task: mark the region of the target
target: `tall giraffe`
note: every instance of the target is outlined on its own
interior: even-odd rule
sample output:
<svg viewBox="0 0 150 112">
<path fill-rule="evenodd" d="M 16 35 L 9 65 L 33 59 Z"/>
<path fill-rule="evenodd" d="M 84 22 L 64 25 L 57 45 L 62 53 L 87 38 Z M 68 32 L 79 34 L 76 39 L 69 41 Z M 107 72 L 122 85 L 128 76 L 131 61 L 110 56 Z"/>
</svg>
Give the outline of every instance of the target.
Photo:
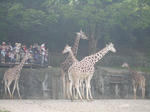
<svg viewBox="0 0 150 112">
<path fill-rule="evenodd" d="M 81 100 L 82 100 L 82 98 L 81 94 L 79 90 L 80 82 L 80 80 L 84 79 L 86 84 L 86 96 L 87 100 L 89 100 L 89 96 L 90 94 L 90 99 L 94 99 L 92 97 L 91 91 L 91 87 L 90 82 L 94 73 L 94 67 L 95 63 L 99 61 L 99 60 L 103 58 L 102 57 L 110 51 L 115 52 L 116 52 L 116 49 L 115 49 L 113 44 L 111 42 L 109 45 L 105 45 L 107 46 L 100 51 L 92 55 L 86 57 L 81 60 L 81 61 L 73 63 L 69 69 L 68 70 L 69 81 L 70 81 L 69 87 L 71 99 L 72 99 L 72 85 L 74 85 Z"/>
<path fill-rule="evenodd" d="M 17 93 L 18 91 L 19 98 L 21 98 L 19 90 L 19 85 L 18 84 L 20 76 L 20 73 L 22 69 L 24 64 L 25 64 L 26 60 L 28 60 L 31 56 L 29 52 L 26 52 L 25 56 L 24 57 L 20 63 L 20 64 L 13 67 L 14 68 L 9 68 L 4 74 L 3 81 L 4 81 L 5 95 L 7 93 L 7 89 L 8 90 L 10 98 L 13 98 L 13 95 L 16 88 L 17 88 Z M 11 85 L 14 80 L 14 84 L 12 92 L 10 90 L 10 85 Z"/>
<path fill-rule="evenodd" d="M 72 64 L 76 62 L 79 62 L 75 56 L 74 55 L 70 46 L 68 45 L 67 44 L 62 52 L 64 54 L 69 52 L 70 57 L 71 55 L 72 60 Z M 80 83 L 80 88 L 82 92 L 81 91 L 83 98 L 84 96 L 84 87 L 83 80 L 81 80 Z M 75 95 L 75 91 L 73 91 L 74 93 Z M 68 96 L 69 96 L 69 95 L 68 94 Z"/>
<path fill-rule="evenodd" d="M 66 61 L 62 62 L 60 66 L 62 79 L 63 83 L 63 93 L 65 98 L 67 96 L 68 98 L 67 92 L 66 94 L 68 82 L 68 77 L 67 73 L 69 68 L 72 64 L 73 63 L 72 60 L 71 56 L 69 54 L 68 57 L 64 60 Z M 76 33 L 76 38 L 74 44 L 72 48 L 72 53 L 73 51 L 74 56 L 77 56 L 77 53 L 80 39 L 88 39 L 88 38 L 82 30 L 79 30 L 81 31 Z"/>
<path fill-rule="evenodd" d="M 136 99 L 136 95 L 137 87 L 140 86 L 142 90 L 142 96 L 144 99 L 145 95 L 145 77 L 137 72 L 131 69 L 130 67 L 127 63 L 123 63 L 122 66 L 123 67 L 128 68 L 129 71 L 132 78 L 132 82 L 134 95 L 134 99 Z"/>
</svg>

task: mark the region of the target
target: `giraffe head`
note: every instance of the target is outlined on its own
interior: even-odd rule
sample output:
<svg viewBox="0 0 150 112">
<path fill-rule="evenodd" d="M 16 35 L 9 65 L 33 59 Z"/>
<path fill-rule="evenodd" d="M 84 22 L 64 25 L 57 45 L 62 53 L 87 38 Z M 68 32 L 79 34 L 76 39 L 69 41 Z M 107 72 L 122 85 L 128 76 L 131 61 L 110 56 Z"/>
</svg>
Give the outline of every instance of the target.
<svg viewBox="0 0 150 112">
<path fill-rule="evenodd" d="M 109 45 L 106 45 L 107 49 L 115 53 L 116 51 L 115 47 L 114 49 L 114 44 L 110 43 Z"/>
<path fill-rule="evenodd" d="M 68 52 L 71 52 L 72 50 L 70 46 L 68 45 L 67 44 L 62 52 L 64 54 Z"/>
<path fill-rule="evenodd" d="M 82 39 L 88 39 L 88 38 L 82 30 L 82 29 L 79 30 L 81 31 L 76 33 L 78 37 L 80 37 Z"/>
<path fill-rule="evenodd" d="M 122 67 L 127 68 L 130 66 L 125 62 L 122 64 Z"/>
</svg>

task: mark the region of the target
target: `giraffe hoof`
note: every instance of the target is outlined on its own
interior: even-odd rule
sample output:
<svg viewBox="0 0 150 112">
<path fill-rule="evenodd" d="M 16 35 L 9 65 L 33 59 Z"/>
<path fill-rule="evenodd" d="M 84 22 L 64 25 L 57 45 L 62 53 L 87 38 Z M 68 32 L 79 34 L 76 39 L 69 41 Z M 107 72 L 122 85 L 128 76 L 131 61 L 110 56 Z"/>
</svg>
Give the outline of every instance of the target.
<svg viewBox="0 0 150 112">
<path fill-rule="evenodd" d="M 91 100 L 90 98 L 90 101 L 94 101 L 93 97 Z"/>
<path fill-rule="evenodd" d="M 87 99 L 88 103 L 90 100 L 91 99 Z"/>
<path fill-rule="evenodd" d="M 70 99 L 72 103 L 74 101 L 72 97 L 71 99 Z"/>
<path fill-rule="evenodd" d="M 87 99 L 88 102 L 94 101 L 94 99 Z"/>
<path fill-rule="evenodd" d="M 19 97 L 20 101 L 22 98 L 23 97 Z"/>
</svg>

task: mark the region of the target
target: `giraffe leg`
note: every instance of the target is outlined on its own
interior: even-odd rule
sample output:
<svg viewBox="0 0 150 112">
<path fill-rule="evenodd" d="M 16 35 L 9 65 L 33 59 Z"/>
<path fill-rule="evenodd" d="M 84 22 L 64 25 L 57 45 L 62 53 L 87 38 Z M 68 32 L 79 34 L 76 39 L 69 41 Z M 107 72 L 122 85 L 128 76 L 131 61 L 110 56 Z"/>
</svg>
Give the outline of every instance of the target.
<svg viewBox="0 0 150 112">
<path fill-rule="evenodd" d="M 142 83 L 141 88 L 142 86 L 142 97 L 144 100 L 145 96 L 145 79 Z"/>
<path fill-rule="evenodd" d="M 92 101 L 93 99 L 91 91 L 91 86 L 89 86 L 88 90 L 89 88 L 89 92 L 90 98 Z"/>
<path fill-rule="evenodd" d="M 135 84 L 133 87 L 134 97 L 135 100 L 136 98 L 136 94 L 137 86 Z"/>
<path fill-rule="evenodd" d="M 13 95 L 17 85 L 17 81 L 15 79 L 15 81 L 12 93 L 12 97 L 13 99 Z"/>
<path fill-rule="evenodd" d="M 74 87 L 73 91 L 74 93 L 74 98 L 77 100 L 80 98 L 76 88 Z M 80 87 L 79 90 L 80 92 Z M 81 92 L 80 93 L 81 95 Z"/>
<path fill-rule="evenodd" d="M 88 83 L 87 78 L 85 82 L 86 82 L 86 99 L 89 100 L 88 89 Z"/>
<path fill-rule="evenodd" d="M 65 95 L 66 93 L 65 97 L 69 99 L 70 95 L 69 94 L 69 82 L 70 81 L 66 80 L 65 87 Z"/>
<path fill-rule="evenodd" d="M 145 88 L 143 86 L 142 91 L 142 97 L 144 100 L 145 96 Z"/>
<path fill-rule="evenodd" d="M 7 85 L 6 87 L 7 83 L 5 80 L 4 83 L 5 95 L 7 95 Z"/>
<path fill-rule="evenodd" d="M 69 86 L 69 90 L 71 101 L 73 101 L 72 90 L 72 85 L 73 87 L 72 81 L 70 81 Z"/>
<path fill-rule="evenodd" d="M 63 84 L 63 91 L 64 99 L 66 96 L 66 88 L 65 79 L 65 75 L 63 70 L 61 68 L 61 73 Z"/>
<path fill-rule="evenodd" d="M 78 95 L 76 93 L 75 88 L 76 87 L 72 86 L 72 96 L 74 99 L 78 99 Z"/>
<path fill-rule="evenodd" d="M 17 80 L 17 90 L 19 98 L 21 99 L 21 95 L 20 95 L 18 82 Z"/>
<path fill-rule="evenodd" d="M 11 94 L 9 86 L 7 86 L 7 87 L 9 94 L 10 98 L 12 98 L 12 94 Z"/>
<path fill-rule="evenodd" d="M 75 84 L 75 87 L 77 91 L 77 93 L 82 101 L 83 99 L 79 90 L 79 82 L 78 80 Z"/>
<path fill-rule="evenodd" d="M 90 100 L 94 100 L 93 99 L 91 91 L 90 79 L 89 77 L 88 84 L 88 90 L 90 98 Z"/>
<path fill-rule="evenodd" d="M 69 90 L 70 92 L 69 88 L 70 82 L 69 83 L 69 78 L 67 76 L 69 75 L 66 75 L 65 80 L 65 94 L 67 95 L 65 95 L 67 99 L 70 99 L 70 95 Z"/>
<path fill-rule="evenodd" d="M 82 96 L 85 100 L 85 90 L 84 92 L 85 88 L 85 85 L 82 81 Z"/>
<path fill-rule="evenodd" d="M 4 87 L 5 91 L 5 95 L 7 95 L 7 87 L 6 86 Z"/>
<path fill-rule="evenodd" d="M 89 76 L 86 80 L 86 94 L 88 102 L 89 100 L 93 100 L 93 98 L 91 92 L 91 84 L 90 86 L 91 77 Z M 90 99 L 89 98 L 90 95 Z"/>
<path fill-rule="evenodd" d="M 80 89 L 82 97 L 85 98 L 84 93 L 84 84 L 83 80 L 80 80 Z"/>
<path fill-rule="evenodd" d="M 11 81 L 8 81 L 6 87 L 7 89 L 6 92 L 8 89 L 9 97 L 12 98 L 12 95 L 10 89 Z"/>
<path fill-rule="evenodd" d="M 82 82 L 82 93 L 84 100 L 85 98 L 85 84 L 86 83 Z"/>
<path fill-rule="evenodd" d="M 74 85 L 72 90 L 74 99 L 77 99 L 75 100 L 79 99 L 79 96 L 75 86 Z"/>
</svg>

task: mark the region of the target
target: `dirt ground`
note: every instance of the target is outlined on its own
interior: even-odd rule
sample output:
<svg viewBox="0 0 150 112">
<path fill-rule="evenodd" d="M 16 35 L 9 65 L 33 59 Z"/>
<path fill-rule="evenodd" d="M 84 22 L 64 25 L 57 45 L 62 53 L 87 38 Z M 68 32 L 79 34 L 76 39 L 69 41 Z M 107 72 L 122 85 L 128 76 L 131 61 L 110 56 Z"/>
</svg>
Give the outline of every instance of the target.
<svg viewBox="0 0 150 112">
<path fill-rule="evenodd" d="M 7 110 L 11 112 L 150 112 L 150 100 L 95 100 L 90 102 L 84 101 L 76 101 L 72 102 L 68 100 L 0 100 L 0 110 Z"/>
</svg>

